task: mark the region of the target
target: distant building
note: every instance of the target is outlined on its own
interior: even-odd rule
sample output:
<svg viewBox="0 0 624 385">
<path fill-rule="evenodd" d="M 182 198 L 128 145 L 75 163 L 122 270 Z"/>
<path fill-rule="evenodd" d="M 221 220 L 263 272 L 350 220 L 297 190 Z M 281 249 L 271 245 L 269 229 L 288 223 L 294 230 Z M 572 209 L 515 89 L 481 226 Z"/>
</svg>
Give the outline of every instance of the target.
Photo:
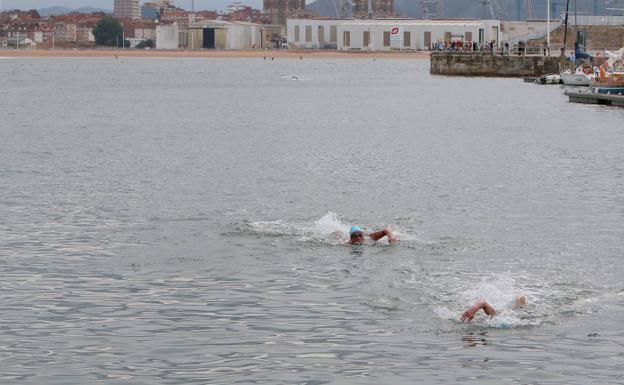
<svg viewBox="0 0 624 385">
<path fill-rule="evenodd" d="M 179 8 L 175 6 L 174 2 L 170 0 L 157 0 L 155 1 L 149 1 L 144 3 L 144 6 L 146 6 L 154 8 L 158 10 L 163 9 L 167 11 L 171 11 L 180 10 Z"/>
<path fill-rule="evenodd" d="M 177 23 L 180 29 L 186 29 L 189 23 L 190 13 L 183 10 L 176 10 L 174 11 L 164 11 L 160 16 L 160 21 L 165 24 L 168 25 L 175 23 Z"/>
<path fill-rule="evenodd" d="M 146 41 L 146 39 L 142 38 L 128 38 L 126 39 L 130 44 L 130 48 L 136 48 L 137 46 L 138 45 Z"/>
<path fill-rule="evenodd" d="M 237 1 L 227 6 L 227 13 L 232 13 L 244 9 L 246 6 L 241 3 L 242 2 Z"/>
<path fill-rule="evenodd" d="M 134 38 L 138 38 L 142 39 L 156 41 L 156 25 L 153 21 L 149 20 L 143 20 L 134 24 L 134 32 L 133 34 Z"/>
<path fill-rule="evenodd" d="M 76 24 L 57 23 L 54 27 L 55 38 L 60 41 L 64 41 L 73 42 L 77 41 L 77 28 Z"/>
<path fill-rule="evenodd" d="M 113 17 L 121 19 L 141 19 L 141 13 L 139 4 L 139 0 L 114 0 L 114 6 Z"/>
<path fill-rule="evenodd" d="M 76 30 L 76 41 L 79 42 L 95 42 L 95 37 L 92 32 L 93 28 L 89 26 L 79 26 Z"/>
<path fill-rule="evenodd" d="M 154 20 L 158 18 L 158 13 L 159 15 L 158 9 L 151 6 L 146 5 L 142 5 L 144 6 L 141 6 L 141 19 L 149 19 Z"/>
<path fill-rule="evenodd" d="M 240 50 L 257 49 L 263 47 L 263 25 L 245 22 L 231 22 L 215 20 L 202 20 L 190 25 L 188 32 L 188 49 L 211 49 L 234 50 Z"/>
<path fill-rule="evenodd" d="M 498 48 L 501 40 L 501 22 L 497 20 L 426 20 L 404 19 L 374 19 L 370 20 L 346 19 L 288 19 L 287 30 L 288 42 L 291 47 L 303 49 L 335 49 L 343 51 L 355 50 L 359 51 L 430 50 L 434 44 L 455 41 L 475 41 L 483 44 L 492 40 Z"/>
<path fill-rule="evenodd" d="M 242 6 L 228 13 L 227 16 L 228 21 L 238 21 L 258 23 L 262 23 L 263 15 L 260 10 L 256 10 L 249 6 Z"/>
<path fill-rule="evenodd" d="M 158 25 L 156 28 L 156 49 L 179 49 L 179 38 L 180 30 L 177 24 L 171 25 Z"/>
<path fill-rule="evenodd" d="M 184 11 L 180 8 L 176 7 L 173 1 L 167 0 L 157 0 L 155 1 L 148 1 L 143 4 L 140 11 L 142 19 L 153 19 L 151 20 L 159 19 L 163 13 L 167 12 Z"/>
<path fill-rule="evenodd" d="M 287 18 L 296 17 L 303 17 L 305 13 L 305 0 L 263 0 L 263 8 L 269 19 L 269 23 L 273 24 L 286 25 Z"/>
</svg>

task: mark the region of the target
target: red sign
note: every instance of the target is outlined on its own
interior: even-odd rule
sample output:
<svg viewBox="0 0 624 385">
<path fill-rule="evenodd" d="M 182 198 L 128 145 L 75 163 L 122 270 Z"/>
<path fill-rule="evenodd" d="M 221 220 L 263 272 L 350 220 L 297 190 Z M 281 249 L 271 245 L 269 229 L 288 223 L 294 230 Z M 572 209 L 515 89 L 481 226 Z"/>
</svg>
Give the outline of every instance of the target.
<svg viewBox="0 0 624 385">
<path fill-rule="evenodd" d="M 397 35 L 399 32 L 399 28 L 397 27 L 393 27 L 391 31 L 392 36 L 393 35 Z"/>
</svg>

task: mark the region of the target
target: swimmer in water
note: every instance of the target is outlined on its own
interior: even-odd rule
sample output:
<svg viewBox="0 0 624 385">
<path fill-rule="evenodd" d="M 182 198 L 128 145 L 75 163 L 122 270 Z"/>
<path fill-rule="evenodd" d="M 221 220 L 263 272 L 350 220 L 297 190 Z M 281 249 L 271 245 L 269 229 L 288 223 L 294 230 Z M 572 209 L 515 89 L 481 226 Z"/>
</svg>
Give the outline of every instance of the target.
<svg viewBox="0 0 624 385">
<path fill-rule="evenodd" d="M 348 244 L 353 245 L 362 245 L 367 237 L 371 239 L 376 242 L 384 237 L 387 237 L 388 243 L 392 245 L 398 242 L 396 238 L 391 231 L 389 227 L 379 231 L 373 232 L 367 235 L 357 226 L 352 226 L 350 230 L 350 239 Z"/>
<path fill-rule="evenodd" d="M 492 317 L 497 315 L 496 310 L 484 299 L 480 299 L 475 302 L 471 308 L 470 308 L 461 315 L 460 320 L 463 322 L 469 323 L 474 317 L 477 312 L 482 309 L 488 316 Z M 514 307 L 519 308 L 526 306 L 527 301 L 525 295 L 517 295 L 514 301 Z"/>
</svg>

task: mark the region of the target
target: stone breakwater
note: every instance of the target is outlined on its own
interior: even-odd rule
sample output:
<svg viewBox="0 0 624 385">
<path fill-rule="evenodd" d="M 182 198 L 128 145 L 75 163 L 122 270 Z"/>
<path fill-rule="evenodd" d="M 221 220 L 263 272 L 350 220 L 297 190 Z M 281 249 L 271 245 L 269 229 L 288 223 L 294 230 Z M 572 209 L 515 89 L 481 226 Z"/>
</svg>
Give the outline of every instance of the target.
<svg viewBox="0 0 624 385">
<path fill-rule="evenodd" d="M 540 76 L 549 73 L 558 73 L 565 64 L 565 58 L 559 57 L 533 56 L 513 56 L 479 52 L 433 52 L 430 57 L 430 73 L 438 75 L 467 76 L 510 77 L 535 76 Z"/>
</svg>

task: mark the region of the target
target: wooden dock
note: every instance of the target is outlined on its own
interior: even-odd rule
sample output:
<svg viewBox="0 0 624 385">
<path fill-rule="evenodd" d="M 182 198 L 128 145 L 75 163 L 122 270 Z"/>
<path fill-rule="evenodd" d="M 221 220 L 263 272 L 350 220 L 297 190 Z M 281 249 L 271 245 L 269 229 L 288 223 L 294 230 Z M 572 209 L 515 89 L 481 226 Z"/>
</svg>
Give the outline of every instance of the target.
<svg viewBox="0 0 624 385">
<path fill-rule="evenodd" d="M 614 106 L 624 107 L 624 95 L 602 94 L 598 93 L 594 93 L 590 91 L 572 91 L 568 90 L 563 93 L 568 96 L 570 102 L 589 104 L 594 104 Z"/>
</svg>

